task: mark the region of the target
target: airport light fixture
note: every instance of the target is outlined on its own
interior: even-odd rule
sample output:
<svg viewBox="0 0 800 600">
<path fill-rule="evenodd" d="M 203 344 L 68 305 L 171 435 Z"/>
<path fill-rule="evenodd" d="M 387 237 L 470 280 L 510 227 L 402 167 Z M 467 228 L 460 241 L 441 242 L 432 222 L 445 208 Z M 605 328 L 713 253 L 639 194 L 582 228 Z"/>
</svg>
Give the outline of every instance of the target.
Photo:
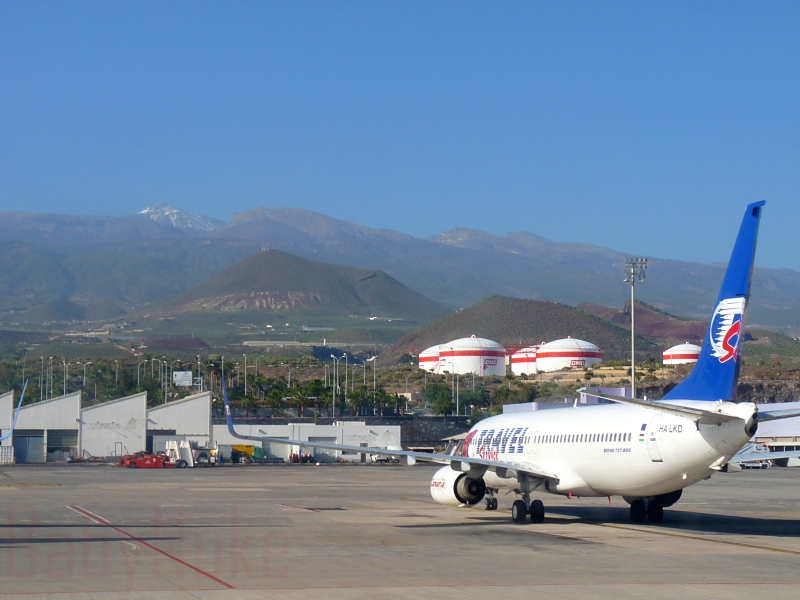
<svg viewBox="0 0 800 600">
<path fill-rule="evenodd" d="M 145 360 L 140 361 L 137 366 L 137 389 L 140 385 L 140 368 L 142 364 L 145 364 L 145 369 L 142 369 L 142 373 L 143 371 L 146 375 L 146 364 L 148 361 L 148 359 L 143 359 Z"/>
<path fill-rule="evenodd" d="M 244 360 L 244 394 L 247 395 L 247 356 L 244 352 L 243 354 Z"/>
<path fill-rule="evenodd" d="M 331 414 L 332 418 L 336 418 L 335 417 L 336 394 L 338 386 L 338 363 L 341 359 L 337 357 L 333 354 L 330 355 L 334 363 L 333 370 L 333 374 L 332 407 Z"/>
<path fill-rule="evenodd" d="M 367 359 L 367 362 L 372 362 L 373 364 L 373 392 L 377 391 L 376 390 L 376 381 L 377 355 Z"/>
<path fill-rule="evenodd" d="M 631 390 L 632 398 L 636 398 L 635 383 L 635 321 L 634 317 L 635 303 L 635 284 L 637 280 L 641 283 L 645 278 L 645 272 L 648 260 L 647 258 L 632 258 L 626 257 L 625 264 L 625 277 L 624 282 L 631 284 Z"/>
</svg>

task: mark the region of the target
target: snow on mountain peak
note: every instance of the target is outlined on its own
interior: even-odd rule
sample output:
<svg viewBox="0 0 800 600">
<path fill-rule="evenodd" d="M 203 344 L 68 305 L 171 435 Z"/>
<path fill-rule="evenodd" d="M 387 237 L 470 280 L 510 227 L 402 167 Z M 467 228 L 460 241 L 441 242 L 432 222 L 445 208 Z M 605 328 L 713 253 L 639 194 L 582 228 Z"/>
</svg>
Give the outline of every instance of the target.
<svg viewBox="0 0 800 600">
<path fill-rule="evenodd" d="M 139 215 L 145 215 L 163 227 L 172 227 L 183 230 L 191 230 L 205 232 L 214 231 L 225 224 L 215 219 L 198 215 L 173 208 L 163 202 L 158 202 L 139 212 Z"/>
</svg>

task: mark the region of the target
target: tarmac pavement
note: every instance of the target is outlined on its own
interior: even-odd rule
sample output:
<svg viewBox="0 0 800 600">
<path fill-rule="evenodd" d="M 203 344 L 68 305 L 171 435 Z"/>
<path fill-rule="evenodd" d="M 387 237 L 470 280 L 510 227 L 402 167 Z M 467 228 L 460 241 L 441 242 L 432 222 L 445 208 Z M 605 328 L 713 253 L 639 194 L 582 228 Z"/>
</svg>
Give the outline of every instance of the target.
<svg viewBox="0 0 800 600">
<path fill-rule="evenodd" d="M 501 496 L 498 512 L 444 507 L 432 502 L 428 485 L 436 466 L 332 465 L 233 466 L 198 469 L 137 470 L 95 465 L 49 466 L 0 466 L 0 597 L 7 598 L 193 598 L 365 599 L 472 598 L 476 596 L 602 598 L 800 598 L 800 469 L 774 469 L 719 475 L 686 490 L 680 502 L 666 511 L 664 525 L 631 525 L 623 499 L 573 499 L 542 495 L 548 511 L 544 524 L 513 525 L 510 516 L 512 496 Z"/>
</svg>

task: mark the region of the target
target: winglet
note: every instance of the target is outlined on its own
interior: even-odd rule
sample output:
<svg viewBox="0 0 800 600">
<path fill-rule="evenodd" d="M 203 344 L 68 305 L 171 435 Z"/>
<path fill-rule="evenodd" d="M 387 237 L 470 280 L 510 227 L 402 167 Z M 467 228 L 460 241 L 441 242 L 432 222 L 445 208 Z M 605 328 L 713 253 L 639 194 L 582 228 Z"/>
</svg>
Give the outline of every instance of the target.
<svg viewBox="0 0 800 600">
<path fill-rule="evenodd" d="M 730 401 L 735 399 L 740 363 L 739 353 L 744 334 L 744 322 L 750 290 L 759 226 L 764 200 L 747 206 L 704 341 L 699 358 L 692 372 L 685 380 L 664 396 L 664 399 L 714 401 Z"/>
<path fill-rule="evenodd" d="M 22 405 L 24 397 L 28 382 L 27 379 L 24 384 L 22 392 L 12 423 L 11 428 L 8 433 L 0 437 L 0 441 L 4 440 L 10 437 L 13 433 L 17 420 L 18 415 Z"/>
</svg>

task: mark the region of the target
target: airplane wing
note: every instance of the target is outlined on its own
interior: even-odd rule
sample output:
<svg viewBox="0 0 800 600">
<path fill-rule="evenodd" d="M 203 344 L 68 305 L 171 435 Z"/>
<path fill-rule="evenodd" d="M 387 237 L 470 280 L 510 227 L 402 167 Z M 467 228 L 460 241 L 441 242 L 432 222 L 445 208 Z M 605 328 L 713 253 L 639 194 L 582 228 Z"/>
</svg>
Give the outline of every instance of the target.
<svg viewBox="0 0 800 600">
<path fill-rule="evenodd" d="M 781 409 L 783 410 L 759 411 L 758 416 L 759 422 L 763 422 L 788 418 L 800 416 L 800 409 Z"/>
<path fill-rule="evenodd" d="M 704 424 L 719 424 L 733 420 L 741 420 L 740 417 L 694 408 L 671 404 L 667 404 L 659 402 L 654 402 L 602 393 L 591 391 L 590 395 L 620 403 L 641 407 L 668 414 L 677 415 Z"/>
<path fill-rule="evenodd" d="M 11 427 L 9 431 L 4 435 L 0 437 L 0 441 L 4 440 L 10 437 L 13 433 L 16 423 L 17 419 L 24 397 L 28 382 L 27 379 L 24 384 L 23 390 L 19 401 L 18 406 L 14 415 Z"/>
<path fill-rule="evenodd" d="M 412 466 L 418 461 L 445 464 L 449 464 L 453 470 L 463 472 L 473 472 L 477 478 L 488 470 L 504 472 L 503 477 L 508 476 L 509 472 L 517 473 L 522 472 L 536 479 L 547 480 L 557 482 L 559 477 L 531 463 L 521 461 L 517 462 L 498 461 L 462 456 L 373 447 L 343 445 L 324 442 L 312 442 L 305 440 L 297 440 L 264 436 L 255 436 L 243 435 L 235 431 L 228 399 L 226 386 L 223 379 L 223 397 L 225 405 L 227 424 L 230 435 L 238 439 L 273 443 L 306 447 L 390 456 L 401 456 L 405 458 L 407 465 Z"/>
</svg>

